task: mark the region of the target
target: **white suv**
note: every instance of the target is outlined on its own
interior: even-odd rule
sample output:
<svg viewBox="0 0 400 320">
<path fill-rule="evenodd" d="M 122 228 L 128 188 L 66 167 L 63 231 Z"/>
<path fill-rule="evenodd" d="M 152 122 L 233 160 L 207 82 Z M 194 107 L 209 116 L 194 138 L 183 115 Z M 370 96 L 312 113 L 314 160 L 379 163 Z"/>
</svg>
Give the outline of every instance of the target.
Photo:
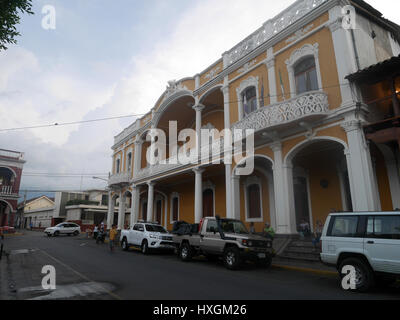
<svg viewBox="0 0 400 320">
<path fill-rule="evenodd" d="M 400 278 L 400 212 L 362 212 L 358 213 L 338 213 L 330 214 L 326 221 L 321 239 L 322 243 L 322 248 L 321 259 L 323 263 L 335 266 L 343 279 L 349 272 L 349 265 L 355 272 L 355 286 L 349 289 L 356 291 L 367 291 L 377 281 L 384 283 L 389 283 L 394 282 L 396 278 Z"/>
<path fill-rule="evenodd" d="M 141 248 L 142 254 L 147 254 L 150 249 L 155 249 L 174 250 L 175 248 L 173 241 L 172 235 L 167 232 L 165 228 L 160 225 L 153 223 L 146 223 L 138 223 L 136 224 L 128 230 L 122 230 L 120 239 L 122 248 L 126 251 L 132 246 Z"/>
<path fill-rule="evenodd" d="M 74 223 L 66 222 L 64 222 L 53 227 L 45 228 L 44 233 L 50 237 L 51 236 L 68 235 L 68 236 L 72 235 L 76 236 L 80 234 L 81 232 L 80 226 Z"/>
</svg>

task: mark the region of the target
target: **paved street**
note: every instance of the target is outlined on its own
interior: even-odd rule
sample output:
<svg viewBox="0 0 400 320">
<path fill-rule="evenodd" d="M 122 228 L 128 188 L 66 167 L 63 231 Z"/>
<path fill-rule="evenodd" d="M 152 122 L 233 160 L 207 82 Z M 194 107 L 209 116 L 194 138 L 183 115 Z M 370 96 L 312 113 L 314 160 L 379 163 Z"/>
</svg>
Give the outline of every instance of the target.
<svg viewBox="0 0 400 320">
<path fill-rule="evenodd" d="M 178 260 L 174 255 L 164 254 L 153 254 L 145 256 L 134 250 L 125 253 L 118 247 L 114 253 L 109 253 L 107 245 L 98 245 L 92 240 L 85 239 L 84 236 L 49 238 L 38 232 L 25 232 L 25 235 L 5 238 L 5 248 L 12 253 L 7 260 L 3 255 L 0 265 L 0 299 L 160 299 L 164 300 L 207 299 L 362 299 L 400 299 L 400 287 L 378 288 L 367 294 L 354 294 L 340 290 L 337 277 L 287 270 L 275 267 L 268 270 L 261 269 L 249 264 L 242 270 L 233 272 L 225 269 L 222 264 L 203 261 L 184 263 Z M 41 290 L 42 273 L 41 268 L 45 265 L 54 265 L 57 273 L 57 290 L 51 293 Z"/>
</svg>

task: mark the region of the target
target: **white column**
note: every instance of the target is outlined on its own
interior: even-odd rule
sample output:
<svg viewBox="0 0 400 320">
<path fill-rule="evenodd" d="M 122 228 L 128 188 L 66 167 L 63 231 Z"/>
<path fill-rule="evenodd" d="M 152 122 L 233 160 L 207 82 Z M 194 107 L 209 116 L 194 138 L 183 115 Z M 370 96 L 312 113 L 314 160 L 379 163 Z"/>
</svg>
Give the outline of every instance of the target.
<svg viewBox="0 0 400 320">
<path fill-rule="evenodd" d="M 197 169 L 193 169 L 193 170 L 195 174 L 195 204 L 194 202 L 195 208 L 195 223 L 199 223 L 201 219 L 203 216 L 203 200 L 202 179 L 202 174 L 204 171 L 204 169 L 196 168 Z"/>
<path fill-rule="evenodd" d="M 282 149 L 281 143 L 277 142 L 272 145 L 271 147 L 274 152 L 274 162 L 273 171 L 274 189 L 277 233 L 282 234 L 292 234 L 296 233 L 296 223 L 294 201 L 293 178 L 293 168 L 291 163 L 283 164 Z"/>
<path fill-rule="evenodd" d="M 130 225 L 133 226 L 138 220 L 139 209 L 140 191 L 139 187 L 133 186 L 132 187 L 132 204 L 131 208 Z"/>
<path fill-rule="evenodd" d="M 153 222 L 153 211 L 154 193 L 154 184 L 153 182 L 149 182 L 148 185 L 148 194 L 147 213 L 147 220 L 151 222 L 152 220 Z"/>
<path fill-rule="evenodd" d="M 329 11 L 330 22 L 329 26 L 332 36 L 334 48 L 339 79 L 339 83 L 342 84 L 340 88 L 342 97 L 342 106 L 347 106 L 352 105 L 354 100 L 349 81 L 345 77 L 357 71 L 355 55 L 353 43 L 352 43 L 350 30 L 343 29 L 342 24 L 342 9 L 340 6 L 336 6 Z"/>
<path fill-rule="evenodd" d="M 226 197 L 226 217 L 229 218 L 233 218 L 234 212 L 233 214 L 232 203 L 232 179 L 231 175 L 232 165 L 230 164 L 225 164 L 225 169 Z"/>
<path fill-rule="evenodd" d="M 134 164 L 133 177 L 135 178 L 140 170 L 141 164 L 142 145 L 142 141 L 140 139 L 138 135 L 136 138 L 135 144 L 134 155 Z"/>
<path fill-rule="evenodd" d="M 202 111 L 204 108 L 204 106 L 200 104 L 196 104 L 193 108 L 195 110 L 196 114 L 196 136 L 197 134 L 196 141 L 196 146 L 198 158 L 199 160 L 201 153 L 201 137 L 202 117 Z"/>
<path fill-rule="evenodd" d="M 391 194 L 393 206 L 393 209 L 400 209 L 400 183 L 399 170 L 397 166 L 397 164 L 394 158 L 392 159 L 387 159 L 385 158 L 387 173 L 389 181 Z"/>
<path fill-rule="evenodd" d="M 376 185 L 374 181 L 374 176 L 369 148 L 362 130 L 360 121 L 356 120 L 352 120 L 344 123 L 342 126 L 347 135 L 349 149 L 347 154 L 349 177 L 351 185 L 353 208 L 354 211 L 374 211 L 378 210 L 379 206 L 376 195 Z"/>
<path fill-rule="evenodd" d="M 119 201 L 118 220 L 118 230 L 122 230 L 124 227 L 125 216 L 126 208 L 126 198 L 124 194 L 120 191 L 119 197 Z"/>
<path fill-rule="evenodd" d="M 267 50 L 267 59 L 266 64 L 268 71 L 269 95 L 270 93 L 270 103 L 272 104 L 277 102 L 277 88 L 276 83 L 275 62 L 275 58 L 273 54 L 273 48 L 271 48 Z"/>
<path fill-rule="evenodd" d="M 110 192 L 109 190 L 108 197 L 108 206 L 107 223 L 107 229 L 110 230 L 112 226 L 114 217 L 115 205 L 111 190 Z"/>
<path fill-rule="evenodd" d="M 233 175 L 232 178 L 232 194 L 233 200 L 232 198 L 233 210 L 233 218 L 236 219 L 240 220 L 240 176 L 236 175 Z"/>
<path fill-rule="evenodd" d="M 225 164 L 225 173 L 226 195 L 226 218 L 233 218 L 234 213 L 232 207 L 232 176 L 231 178 L 232 164 Z M 224 79 L 224 85 L 221 89 L 224 99 L 224 125 L 225 129 L 230 129 L 230 108 L 229 89 L 228 78 L 227 75 Z"/>
</svg>

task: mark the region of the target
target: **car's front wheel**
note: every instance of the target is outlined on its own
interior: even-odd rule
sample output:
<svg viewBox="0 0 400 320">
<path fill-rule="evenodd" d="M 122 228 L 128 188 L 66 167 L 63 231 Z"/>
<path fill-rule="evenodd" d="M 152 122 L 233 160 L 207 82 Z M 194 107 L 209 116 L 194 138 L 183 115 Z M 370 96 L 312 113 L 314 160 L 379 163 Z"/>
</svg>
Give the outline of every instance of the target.
<svg viewBox="0 0 400 320">
<path fill-rule="evenodd" d="M 79 231 L 75 231 L 73 234 L 73 236 L 78 236 L 79 235 Z"/>
<path fill-rule="evenodd" d="M 229 247 L 225 250 L 224 255 L 224 263 L 227 268 L 231 270 L 235 270 L 239 268 L 241 264 L 242 261 L 241 260 L 239 249 L 235 247 Z"/>
<path fill-rule="evenodd" d="M 373 273 L 371 269 L 365 262 L 358 258 L 348 258 L 343 260 L 339 267 L 340 276 L 342 281 L 342 288 L 343 286 L 343 281 L 348 281 L 345 283 L 349 286 L 348 290 L 356 292 L 365 292 L 369 290 L 373 286 L 374 282 L 374 277 Z M 348 272 L 349 265 L 354 271 L 354 279 L 347 276 Z M 354 287 L 352 287 L 352 283 L 354 280 Z"/>
<path fill-rule="evenodd" d="M 125 237 L 122 241 L 121 245 L 123 250 L 124 251 L 128 251 L 129 247 L 128 243 Z"/>
<path fill-rule="evenodd" d="M 145 240 L 142 242 L 141 249 L 142 254 L 146 254 L 144 255 L 148 254 L 149 251 L 148 244 L 147 240 Z"/>
<path fill-rule="evenodd" d="M 191 260 L 192 258 L 192 250 L 189 243 L 186 242 L 182 244 L 179 251 L 179 255 L 182 261 L 187 262 Z"/>
<path fill-rule="evenodd" d="M 59 235 L 59 231 L 55 231 L 53 234 L 54 237 L 58 237 Z"/>
</svg>

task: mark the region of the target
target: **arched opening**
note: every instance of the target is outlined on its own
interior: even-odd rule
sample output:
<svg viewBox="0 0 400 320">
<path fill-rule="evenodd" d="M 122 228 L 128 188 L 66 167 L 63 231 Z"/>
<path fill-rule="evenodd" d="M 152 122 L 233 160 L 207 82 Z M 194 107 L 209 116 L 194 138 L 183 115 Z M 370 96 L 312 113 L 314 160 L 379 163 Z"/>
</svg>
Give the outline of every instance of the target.
<svg viewBox="0 0 400 320">
<path fill-rule="evenodd" d="M 241 176 L 236 175 L 237 171 L 237 168 L 241 166 L 241 162 L 234 170 L 233 189 L 233 206 L 235 218 L 246 222 L 248 227 L 253 222 L 256 232 L 260 232 L 264 229 L 264 224 L 268 222 L 276 230 L 276 220 L 274 186 L 272 167 L 272 160 L 265 156 L 261 155 L 255 155 L 252 159 L 246 159 L 254 161 L 254 170 L 251 175 Z"/>
<path fill-rule="evenodd" d="M 14 184 L 16 178 L 16 174 L 10 169 L 6 167 L 0 167 L 0 193 L 12 193 L 10 192 Z"/>
<path fill-rule="evenodd" d="M 295 222 L 298 229 L 300 224 L 305 223 L 309 223 L 311 231 L 319 220 L 323 224 L 330 212 L 337 211 L 353 211 L 349 179 L 348 174 L 347 163 L 344 151 L 344 145 L 338 142 L 329 140 L 314 140 L 299 146 L 288 157 L 293 167 L 293 186 L 294 196 Z"/>
<path fill-rule="evenodd" d="M 10 221 L 12 210 L 12 208 L 10 204 L 9 203 L 2 200 L 0 200 L 0 226 L 8 226 Z"/>
</svg>

